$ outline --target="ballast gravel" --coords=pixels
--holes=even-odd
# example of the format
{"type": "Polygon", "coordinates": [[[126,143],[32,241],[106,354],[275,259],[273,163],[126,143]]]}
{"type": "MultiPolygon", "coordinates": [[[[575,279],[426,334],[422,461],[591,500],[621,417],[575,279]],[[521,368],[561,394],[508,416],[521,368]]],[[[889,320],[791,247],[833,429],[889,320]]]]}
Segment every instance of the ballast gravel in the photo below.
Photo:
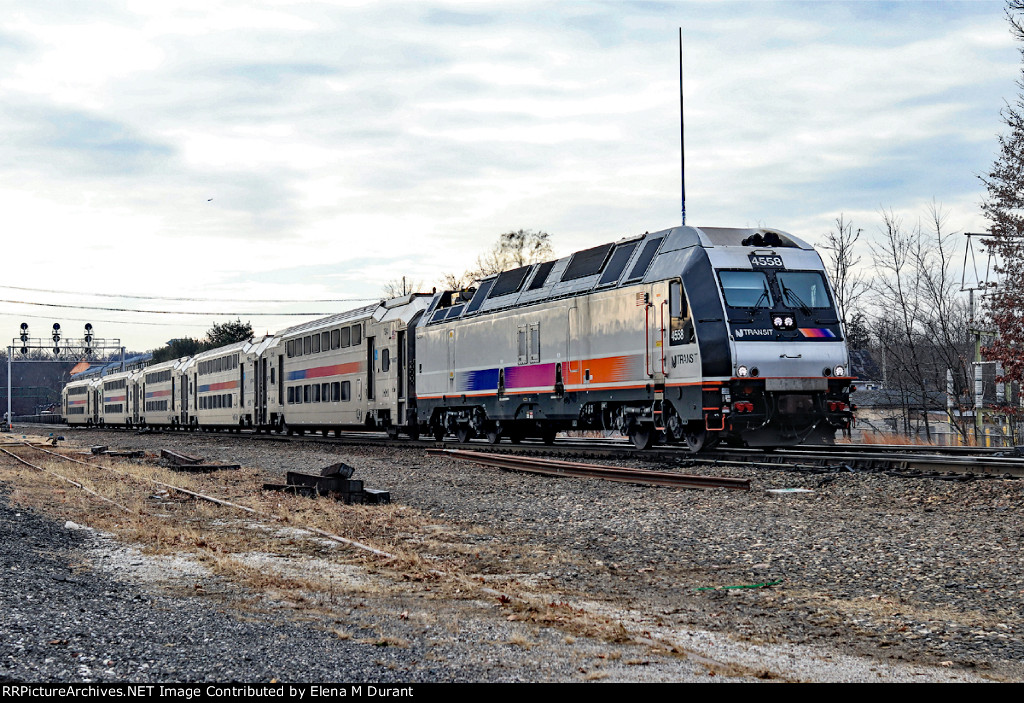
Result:
{"type": "Polygon", "coordinates": [[[258,467],[276,481],[288,470],[309,471],[340,460],[352,465],[368,487],[391,490],[392,500],[422,510],[462,540],[500,546],[500,564],[479,564],[480,572],[557,590],[575,606],[622,620],[630,643],[602,642],[544,627],[523,633],[484,604],[464,603],[438,615],[437,623],[458,617],[459,633],[394,621],[395,602],[346,604],[358,617],[346,625],[351,637],[341,640],[326,627],[291,617],[287,610],[239,613],[213,577],[202,595],[172,595],[139,575],[145,561],[89,530],[71,529],[0,500],[0,608],[5,620],[0,641],[0,678],[29,681],[228,681],[651,681],[1017,681],[1024,680],[1022,482],[1001,479],[958,482],[858,473],[810,474],[742,467],[685,467],[684,472],[751,478],[751,492],[682,490],[504,472],[410,449],[268,441],[233,435],[185,435],[71,431],[69,440],[128,449],[170,448],[207,459],[258,467]],[[404,646],[375,646],[383,628],[404,646]],[[664,644],[672,643],[687,656],[667,655],[664,644]],[[770,493],[778,488],[803,488],[804,493],[770,493]]]}

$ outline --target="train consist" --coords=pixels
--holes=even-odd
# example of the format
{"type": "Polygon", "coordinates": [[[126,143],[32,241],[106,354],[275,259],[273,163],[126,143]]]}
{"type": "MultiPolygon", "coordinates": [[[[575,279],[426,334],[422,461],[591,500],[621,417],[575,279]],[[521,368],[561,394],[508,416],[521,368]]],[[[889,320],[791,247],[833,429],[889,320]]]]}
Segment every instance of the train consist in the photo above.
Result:
{"type": "Polygon", "coordinates": [[[639,449],[657,442],[683,443],[696,452],[719,443],[769,447],[828,440],[851,423],[849,360],[844,335],[821,258],[808,243],[778,230],[701,228],[683,226],[603,244],[554,261],[528,265],[483,278],[474,289],[407,295],[299,325],[273,335],[134,371],[69,382],[63,392],[63,410],[69,424],[302,432],[371,427],[413,437],[454,435],[461,441],[483,436],[491,443],[534,437],[550,443],[560,430],[614,429],[629,436],[639,449]]]}

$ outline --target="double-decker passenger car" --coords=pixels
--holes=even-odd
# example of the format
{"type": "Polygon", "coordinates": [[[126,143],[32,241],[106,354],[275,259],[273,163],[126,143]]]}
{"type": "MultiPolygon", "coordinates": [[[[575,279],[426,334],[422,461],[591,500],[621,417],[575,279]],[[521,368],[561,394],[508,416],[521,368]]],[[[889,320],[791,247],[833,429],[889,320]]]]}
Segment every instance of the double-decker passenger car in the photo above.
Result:
{"type": "MultiPolygon", "coordinates": [[[[381,427],[393,432],[405,425],[412,381],[408,368],[411,337],[408,333],[409,324],[428,306],[429,296],[413,294],[299,325],[280,332],[260,355],[270,372],[266,384],[265,406],[257,409],[258,416],[266,418],[266,428],[290,431],[339,431],[345,427],[381,427]]],[[[418,426],[414,421],[411,426],[414,432],[418,426]]]]}
{"type": "Polygon", "coordinates": [[[246,378],[246,365],[251,366],[252,341],[244,341],[199,353],[185,361],[178,368],[178,382],[185,390],[186,401],[182,408],[186,425],[208,429],[236,429],[253,426],[252,409],[253,378],[246,378]]]}
{"type": "Polygon", "coordinates": [[[86,378],[67,382],[62,391],[62,409],[65,420],[68,425],[74,425],[91,426],[99,421],[98,401],[99,393],[99,380],[95,378],[86,378]]]}
{"type": "Polygon", "coordinates": [[[133,427],[133,411],[132,404],[138,402],[137,390],[133,381],[133,377],[136,371],[129,370],[112,373],[102,377],[99,384],[101,394],[99,410],[99,426],[117,425],[127,427],[133,427]]]}
{"type": "Polygon", "coordinates": [[[135,422],[141,426],[177,428],[179,422],[179,412],[180,396],[179,392],[180,376],[177,369],[184,363],[185,359],[174,359],[149,366],[136,375],[137,393],[140,400],[134,415],[135,422]]]}

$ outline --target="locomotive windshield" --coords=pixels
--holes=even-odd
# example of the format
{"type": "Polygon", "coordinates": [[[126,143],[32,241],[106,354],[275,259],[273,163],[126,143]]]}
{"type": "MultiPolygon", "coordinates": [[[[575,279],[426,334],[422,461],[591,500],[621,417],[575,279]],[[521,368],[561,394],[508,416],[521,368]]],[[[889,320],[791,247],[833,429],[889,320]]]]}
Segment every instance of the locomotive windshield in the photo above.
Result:
{"type": "Polygon", "coordinates": [[[770,308],[774,305],[773,300],[765,274],[759,271],[720,271],[719,275],[726,302],[730,307],[763,308],[770,308]]]}
{"type": "Polygon", "coordinates": [[[831,308],[825,280],[819,272],[780,272],[776,276],[784,304],[797,307],[820,308],[831,308]]]}

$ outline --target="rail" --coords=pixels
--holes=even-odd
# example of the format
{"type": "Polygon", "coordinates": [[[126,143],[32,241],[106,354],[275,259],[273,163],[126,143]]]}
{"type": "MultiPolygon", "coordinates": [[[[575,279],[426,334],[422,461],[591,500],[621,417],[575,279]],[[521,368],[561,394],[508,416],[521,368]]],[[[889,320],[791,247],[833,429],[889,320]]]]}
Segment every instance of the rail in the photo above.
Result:
{"type": "Polygon", "coordinates": [[[462,450],[438,449],[428,449],[427,454],[440,455],[467,460],[480,465],[497,467],[512,470],[550,475],[597,478],[613,481],[681,488],[723,488],[737,490],[750,490],[750,480],[738,478],[688,475],[671,472],[635,469],[565,461],[536,457],[518,456],[462,450]]]}

